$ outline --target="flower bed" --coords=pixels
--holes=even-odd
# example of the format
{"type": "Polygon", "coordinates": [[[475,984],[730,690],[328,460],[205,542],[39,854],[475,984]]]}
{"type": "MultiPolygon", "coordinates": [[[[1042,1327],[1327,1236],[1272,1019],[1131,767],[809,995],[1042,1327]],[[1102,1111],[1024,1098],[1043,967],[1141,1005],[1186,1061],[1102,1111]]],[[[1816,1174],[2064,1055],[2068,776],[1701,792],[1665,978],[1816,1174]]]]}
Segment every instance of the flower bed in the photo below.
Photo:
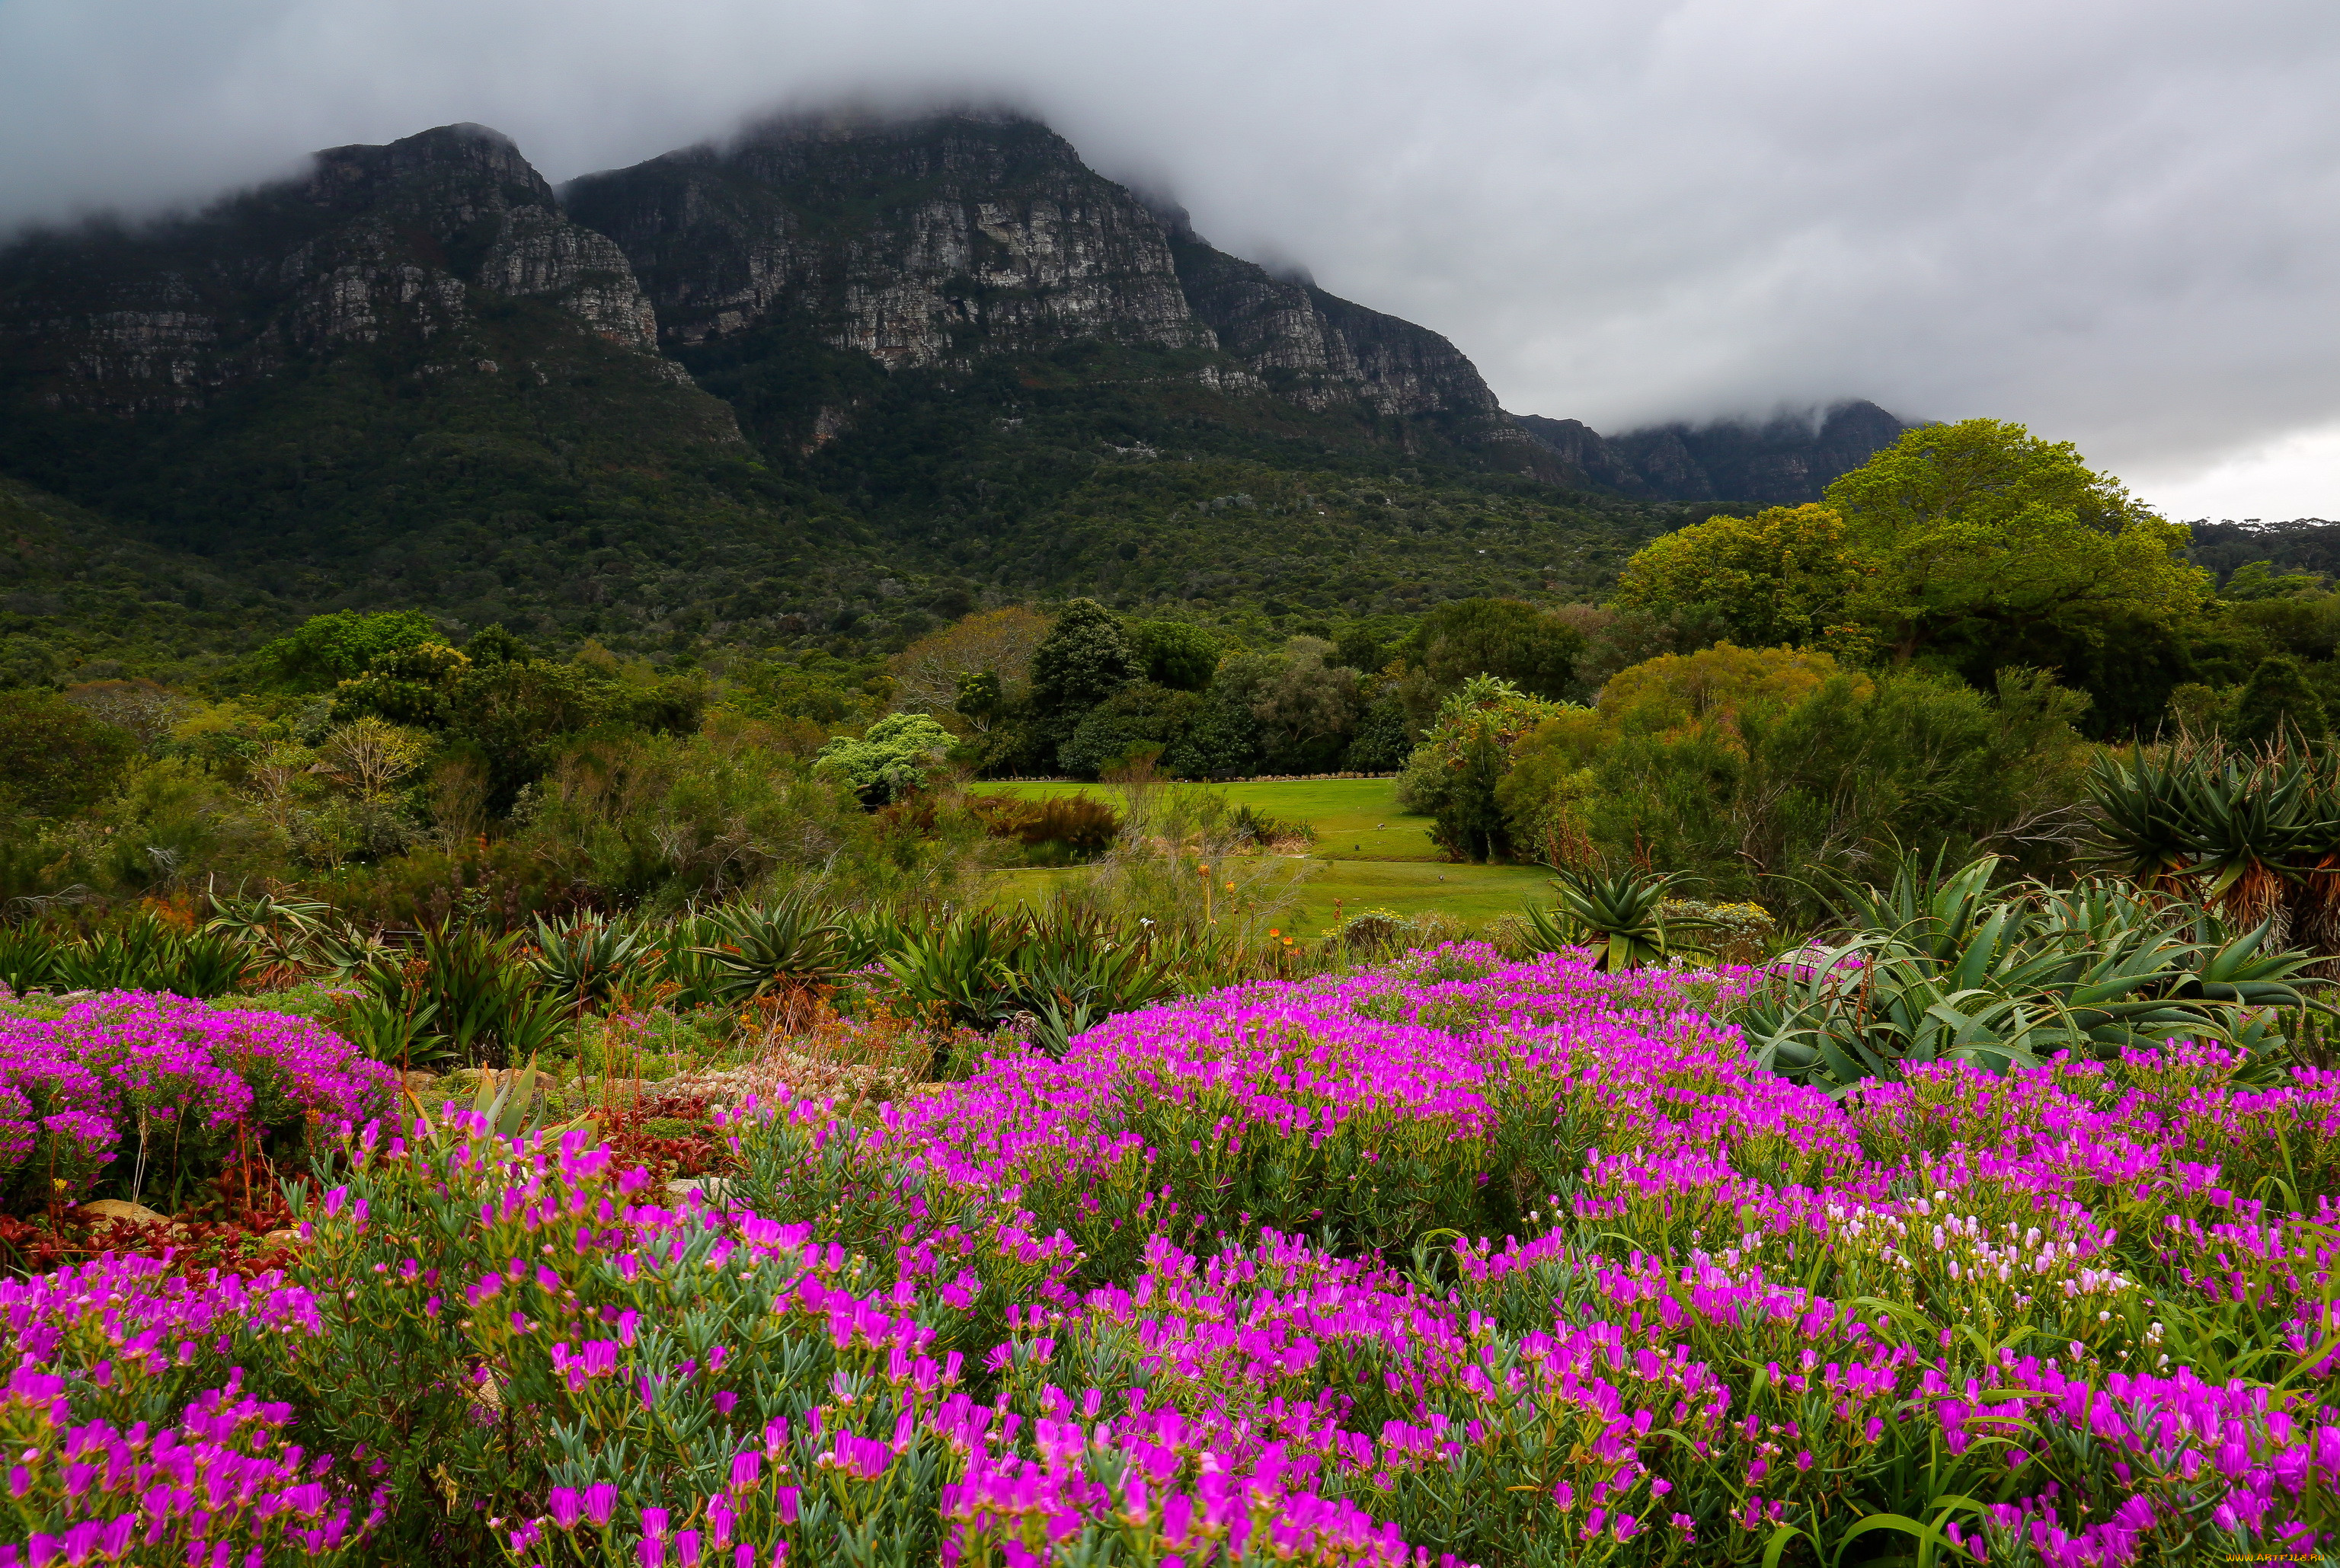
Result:
{"type": "Polygon", "coordinates": [[[84,1198],[109,1165],[119,1165],[126,1182],[171,1181],[216,1171],[242,1137],[255,1147],[273,1142],[282,1149],[311,1118],[336,1124],[388,1113],[394,1095],[395,1075],[310,1020],[218,1007],[162,993],[111,992],[79,1001],[53,1020],[0,1018],[0,1207],[17,1212],[84,1198]]]}
{"type": "Polygon", "coordinates": [[[24,1527],[104,1562],[127,1509],[129,1551],[178,1563],[226,1540],[236,1561],[493,1560],[529,1563],[1834,1563],[1903,1554],[2001,1564],[2213,1561],[2328,1542],[2340,1448],[2330,1397],[2340,1074],[2245,1089],[2221,1051],[2193,1047],[1996,1078],[1945,1068],[1835,1100],[1760,1071],[1710,1010],[1748,975],[1600,974],[1566,959],[1516,965],[1460,945],[1357,976],[1249,987],[1110,1020],[1056,1059],[1007,1051],[972,1079],[862,1117],[798,1100],[730,1110],[740,1175],[679,1207],[585,1133],[500,1141],[460,1115],[363,1131],[346,1182],[306,1209],[298,1277],[172,1287],[57,1279],[0,1286],[0,1313],[25,1382],[0,1409],[13,1447],[38,1403],[47,1431],[213,1430],[251,1400],[230,1445],[272,1505],[205,1525],[127,1500],[134,1454],[75,1488],[46,1454],[13,1489],[24,1527]]]}

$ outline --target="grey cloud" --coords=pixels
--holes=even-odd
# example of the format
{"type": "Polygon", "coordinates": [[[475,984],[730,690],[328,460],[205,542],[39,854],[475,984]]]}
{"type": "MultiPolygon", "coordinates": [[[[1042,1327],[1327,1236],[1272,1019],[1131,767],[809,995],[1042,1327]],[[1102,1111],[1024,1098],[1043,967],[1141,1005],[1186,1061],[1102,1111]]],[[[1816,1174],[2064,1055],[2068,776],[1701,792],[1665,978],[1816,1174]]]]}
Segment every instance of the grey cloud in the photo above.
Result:
{"type": "Polygon", "coordinates": [[[1515,410],[1582,418],[1601,429],[1867,396],[1906,416],[2020,418],[2124,472],[2170,472],[2340,419],[2340,22],[2327,0],[2065,0],[1516,3],[1507,0],[1193,0],[1180,6],[965,0],[408,0],[392,7],[354,0],[12,0],[0,20],[0,222],[190,201],[287,168],[302,150],[472,119],[502,128],[555,181],[720,133],[752,113],[836,99],[1006,98],[1050,119],[1103,171],[1183,202],[1204,235],[1452,336],[1515,410]]]}

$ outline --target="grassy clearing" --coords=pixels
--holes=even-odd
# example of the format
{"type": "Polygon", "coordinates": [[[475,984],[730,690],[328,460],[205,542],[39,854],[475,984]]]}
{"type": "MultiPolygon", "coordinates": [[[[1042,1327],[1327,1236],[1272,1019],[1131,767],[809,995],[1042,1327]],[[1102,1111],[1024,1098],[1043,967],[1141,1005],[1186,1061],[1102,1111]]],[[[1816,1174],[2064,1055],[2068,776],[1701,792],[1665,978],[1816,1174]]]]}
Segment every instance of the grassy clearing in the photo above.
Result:
{"type": "MultiPolygon", "coordinates": [[[[1304,883],[1295,926],[1312,934],[1332,925],[1341,915],[1373,906],[1407,915],[1436,909],[1473,925],[1519,911],[1530,899],[1544,900],[1549,872],[1534,866],[1453,864],[1440,861],[1426,834],[1432,819],[1398,811],[1393,779],[1335,779],[1308,781],[1242,783],[1218,786],[1231,803],[1314,826],[1319,837],[1307,858],[1293,861],[1293,873],[1304,883]]],[[[1001,905],[1043,902],[1068,879],[1086,874],[1083,868],[1018,870],[999,873],[992,896],[1001,905]]],[[[1086,794],[1113,801],[1116,793],[1109,784],[1040,782],[996,784],[987,789],[1033,799],[1086,794]]]]}
{"type": "MultiPolygon", "coordinates": [[[[1395,803],[1395,779],[1334,779],[1289,782],[1249,782],[1211,786],[1235,805],[1247,805],[1280,819],[1311,823],[1320,835],[1312,855],[1318,859],[1435,863],[1439,858],[1427,835],[1431,818],[1402,813],[1395,803]]],[[[981,785],[985,791],[1036,798],[1086,794],[1115,801],[1117,793],[1107,784],[1041,782],[981,785]]]]}

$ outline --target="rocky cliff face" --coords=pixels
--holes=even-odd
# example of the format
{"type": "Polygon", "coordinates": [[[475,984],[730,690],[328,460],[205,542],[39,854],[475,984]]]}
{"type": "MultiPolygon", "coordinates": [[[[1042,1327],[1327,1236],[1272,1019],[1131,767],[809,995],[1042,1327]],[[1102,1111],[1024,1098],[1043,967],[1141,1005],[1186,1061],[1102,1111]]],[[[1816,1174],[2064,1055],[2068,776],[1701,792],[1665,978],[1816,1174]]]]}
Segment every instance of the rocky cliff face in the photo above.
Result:
{"type": "MultiPolygon", "coordinates": [[[[467,330],[487,301],[528,297],[553,306],[596,337],[650,357],[656,354],[655,316],[621,251],[606,238],[568,221],[549,185],[505,138],[480,125],[437,128],[389,145],[341,147],[318,154],[308,175],[228,199],[197,217],[141,231],[97,230],[33,236],[0,256],[0,371],[37,405],[121,415],[198,409],[225,390],[270,377],[295,359],[396,340],[428,349],[439,369],[482,372],[494,365],[467,330]]],[[[680,380],[680,370],[659,360],[659,374],[680,380]]]]}
{"type": "Polygon", "coordinates": [[[1430,421],[1445,438],[1489,450],[1512,468],[1550,464],[1507,419],[1471,362],[1443,337],[1225,255],[1197,238],[1176,210],[1157,210],[1086,167],[1071,145],[1040,123],[1012,116],[965,112],[900,123],[844,117],[775,121],[725,146],[698,147],[574,182],[566,192],[572,217],[618,242],[650,294],[669,347],[697,349],[775,325],[803,330],[823,343],[896,368],[962,364],[983,353],[1043,350],[1081,339],[1195,352],[1174,373],[1223,393],[1272,393],[1317,413],[1353,409],[1373,418],[1430,421]]]}
{"type": "Polygon", "coordinates": [[[1026,120],[967,113],[904,123],[841,118],[772,122],[726,147],[701,146],[574,182],[567,193],[573,216],[617,241],[650,291],[668,343],[694,346],[778,317],[805,324],[835,347],[866,353],[890,366],[932,365],[969,350],[1036,347],[1084,337],[1178,348],[1213,346],[1186,308],[1159,223],[1123,190],[1087,170],[1060,137],[1026,120]]]}
{"type": "Polygon", "coordinates": [[[1760,424],[1724,420],[1698,427],[1677,422],[1605,439],[1576,420],[1516,415],[1518,426],[1568,467],[1573,482],[1618,494],[1675,500],[1789,506],[1819,499],[1827,485],[1898,439],[1908,425],[1871,402],[1857,400],[1834,405],[1818,423],[1788,417],[1760,424]]]}

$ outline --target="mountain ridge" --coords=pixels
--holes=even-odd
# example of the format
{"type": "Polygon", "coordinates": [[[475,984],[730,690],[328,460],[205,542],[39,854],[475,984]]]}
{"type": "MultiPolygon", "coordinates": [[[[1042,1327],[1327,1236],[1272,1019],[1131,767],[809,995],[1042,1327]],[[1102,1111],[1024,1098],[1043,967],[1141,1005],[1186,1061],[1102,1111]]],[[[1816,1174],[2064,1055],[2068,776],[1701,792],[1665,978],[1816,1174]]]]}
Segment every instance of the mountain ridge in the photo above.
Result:
{"type": "Polygon", "coordinates": [[[1777,505],[1818,501],[1829,482],[1865,462],[1874,452],[1891,443],[1912,426],[1866,399],[1847,399],[1805,415],[1782,414],[1766,421],[1720,419],[1699,424],[1675,420],[1605,438],[1579,420],[1510,415],[1524,432],[1561,460],[1581,483],[1621,495],[1679,501],[1777,505]]]}
{"type": "MultiPolygon", "coordinates": [[[[1412,611],[1463,594],[1594,594],[1637,542],[1698,514],[1647,494],[1611,495],[1503,410],[1469,359],[1441,335],[1213,248],[1178,212],[1097,175],[1048,127],[1016,116],[953,114],[900,123],[794,120],[552,188],[506,136],[467,123],[318,153],[306,171],[161,223],[45,232],[0,248],[0,476],[55,498],[59,528],[119,536],[66,577],[152,579],[157,602],[248,603],[243,638],[289,615],[338,607],[425,606],[456,630],[489,623],[648,649],[807,639],[892,646],[972,606],[1073,593],[1287,625],[1412,611]]],[[[32,586],[0,606],[0,635],[83,646],[53,624],[71,597],[32,586]]],[[[167,642],[162,610],[118,622],[167,642]]]]}

